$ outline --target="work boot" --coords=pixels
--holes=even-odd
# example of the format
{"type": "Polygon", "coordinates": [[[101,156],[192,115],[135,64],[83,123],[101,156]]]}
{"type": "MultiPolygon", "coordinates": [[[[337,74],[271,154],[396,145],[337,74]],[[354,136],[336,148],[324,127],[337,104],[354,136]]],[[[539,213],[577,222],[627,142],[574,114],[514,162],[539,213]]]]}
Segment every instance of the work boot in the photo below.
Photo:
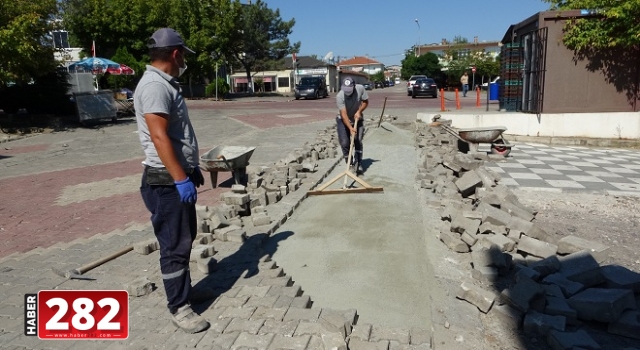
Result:
{"type": "Polygon", "coordinates": [[[362,175],[364,172],[364,170],[361,164],[359,163],[358,162],[357,167],[356,174],[358,175],[362,175]]]}
{"type": "Polygon", "coordinates": [[[349,170],[351,173],[356,174],[357,168],[358,167],[354,164],[353,164],[349,166],[349,170]]]}
{"type": "Polygon", "coordinates": [[[181,329],[185,332],[191,334],[200,332],[205,330],[209,328],[210,324],[202,317],[196,313],[195,313],[188,304],[178,309],[176,313],[172,315],[172,321],[174,325],[181,329]]]}
{"type": "Polygon", "coordinates": [[[209,300],[216,299],[217,295],[213,289],[207,288],[198,288],[192,287],[189,296],[189,302],[192,304],[199,304],[209,300]]]}

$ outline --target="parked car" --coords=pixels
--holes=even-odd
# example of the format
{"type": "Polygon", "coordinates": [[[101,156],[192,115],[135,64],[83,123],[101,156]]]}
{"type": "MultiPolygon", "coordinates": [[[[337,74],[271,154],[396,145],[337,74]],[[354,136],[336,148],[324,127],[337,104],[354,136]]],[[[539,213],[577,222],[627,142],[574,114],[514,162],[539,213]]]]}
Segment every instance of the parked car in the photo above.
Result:
{"type": "Polygon", "coordinates": [[[428,78],[422,79],[417,79],[412,87],[412,98],[416,98],[417,96],[426,95],[435,98],[437,97],[437,85],[434,79],[428,78]]]}
{"type": "Polygon", "coordinates": [[[295,95],[295,99],[297,100],[303,97],[306,99],[311,98],[316,99],[328,97],[328,92],[326,84],[325,79],[321,77],[303,77],[295,87],[294,89],[295,95]]]}
{"type": "Polygon", "coordinates": [[[400,78],[395,78],[395,83],[394,81],[395,85],[400,85],[400,78]]]}
{"type": "Polygon", "coordinates": [[[383,83],[384,87],[389,87],[390,85],[388,80],[384,80],[383,83]]]}
{"type": "Polygon", "coordinates": [[[410,96],[412,95],[413,87],[413,86],[417,79],[425,79],[428,77],[425,75],[412,75],[409,79],[407,85],[407,95],[410,96]]]}
{"type": "Polygon", "coordinates": [[[376,89],[379,88],[384,88],[384,85],[382,81],[375,81],[374,86],[376,89]]]}
{"type": "Polygon", "coordinates": [[[393,87],[395,85],[393,80],[389,80],[388,83],[390,87],[393,87]]]}
{"type": "Polygon", "coordinates": [[[373,83],[369,82],[366,82],[362,84],[365,88],[367,90],[373,90],[373,83]]]}

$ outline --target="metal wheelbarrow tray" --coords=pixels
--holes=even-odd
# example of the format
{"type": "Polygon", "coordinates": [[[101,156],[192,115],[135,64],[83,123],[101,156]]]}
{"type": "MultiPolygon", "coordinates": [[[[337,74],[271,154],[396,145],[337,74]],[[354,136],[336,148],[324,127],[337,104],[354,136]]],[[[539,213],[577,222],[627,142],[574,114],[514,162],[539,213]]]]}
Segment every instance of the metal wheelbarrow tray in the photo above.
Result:
{"type": "Polygon", "coordinates": [[[235,184],[243,184],[244,178],[246,174],[246,168],[249,164],[249,160],[253,153],[256,147],[233,146],[217,146],[200,156],[200,167],[204,170],[210,173],[212,188],[216,188],[218,172],[226,172],[231,171],[235,184]]]}
{"type": "Polygon", "coordinates": [[[508,129],[503,126],[495,126],[457,129],[457,131],[449,126],[443,124],[441,127],[460,140],[459,145],[460,150],[466,153],[470,151],[477,152],[480,143],[491,143],[491,153],[500,155],[507,157],[511,151],[512,145],[501,135],[508,129]]]}

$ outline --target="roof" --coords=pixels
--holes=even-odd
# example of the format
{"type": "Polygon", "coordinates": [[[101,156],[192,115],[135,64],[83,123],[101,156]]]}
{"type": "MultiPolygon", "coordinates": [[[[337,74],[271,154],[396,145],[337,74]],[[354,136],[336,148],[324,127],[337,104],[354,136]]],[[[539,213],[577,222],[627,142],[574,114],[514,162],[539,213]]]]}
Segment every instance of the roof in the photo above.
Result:
{"type": "Polygon", "coordinates": [[[374,60],[367,57],[357,56],[353,57],[353,58],[341,61],[336,64],[339,66],[345,66],[362,65],[381,64],[382,66],[382,63],[374,60]]]}
{"type": "MultiPolygon", "coordinates": [[[[317,59],[310,56],[297,56],[297,62],[298,68],[309,68],[326,67],[333,66],[333,64],[327,63],[323,61],[317,59]]],[[[289,56],[284,58],[285,69],[292,69],[292,57],[289,56]]]]}

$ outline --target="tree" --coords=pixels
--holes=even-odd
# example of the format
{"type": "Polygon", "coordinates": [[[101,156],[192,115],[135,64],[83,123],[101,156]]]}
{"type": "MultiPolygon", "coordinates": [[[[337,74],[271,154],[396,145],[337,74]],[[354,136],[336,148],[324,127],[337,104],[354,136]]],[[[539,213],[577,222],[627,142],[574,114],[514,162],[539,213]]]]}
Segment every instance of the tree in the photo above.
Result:
{"type": "Polygon", "coordinates": [[[299,52],[300,42],[291,44],[288,38],[295,23],[295,18],[284,22],[280,17],[279,9],[273,10],[268,8],[264,2],[258,0],[254,3],[245,5],[235,2],[222,9],[226,14],[224,18],[237,24],[236,28],[230,25],[220,29],[220,40],[216,43],[221,52],[225,57],[238,63],[244,68],[248,79],[250,92],[252,92],[252,77],[251,72],[260,61],[279,60],[293,52],[299,52]]]}
{"type": "Polygon", "coordinates": [[[407,50],[405,57],[401,62],[402,68],[402,79],[407,80],[411,75],[422,74],[426,75],[429,77],[439,78],[441,74],[441,67],[439,61],[438,56],[433,53],[429,52],[416,57],[413,53],[413,50],[407,50]]]}
{"type": "Polygon", "coordinates": [[[640,46],[640,22],[636,19],[640,18],[640,0],[615,1],[607,0],[543,0],[551,4],[551,8],[558,10],[581,9],[594,9],[590,11],[599,18],[586,18],[572,19],[567,22],[563,39],[564,44],[570,49],[580,52],[606,49],[629,48],[636,48],[640,46]]]}
{"type": "Polygon", "coordinates": [[[0,87],[5,87],[9,84],[23,85],[39,77],[54,73],[57,65],[54,59],[54,49],[50,35],[51,31],[55,29],[56,23],[53,19],[57,16],[58,11],[56,0],[33,0],[27,1],[1,0],[0,5],[0,87]]]}

